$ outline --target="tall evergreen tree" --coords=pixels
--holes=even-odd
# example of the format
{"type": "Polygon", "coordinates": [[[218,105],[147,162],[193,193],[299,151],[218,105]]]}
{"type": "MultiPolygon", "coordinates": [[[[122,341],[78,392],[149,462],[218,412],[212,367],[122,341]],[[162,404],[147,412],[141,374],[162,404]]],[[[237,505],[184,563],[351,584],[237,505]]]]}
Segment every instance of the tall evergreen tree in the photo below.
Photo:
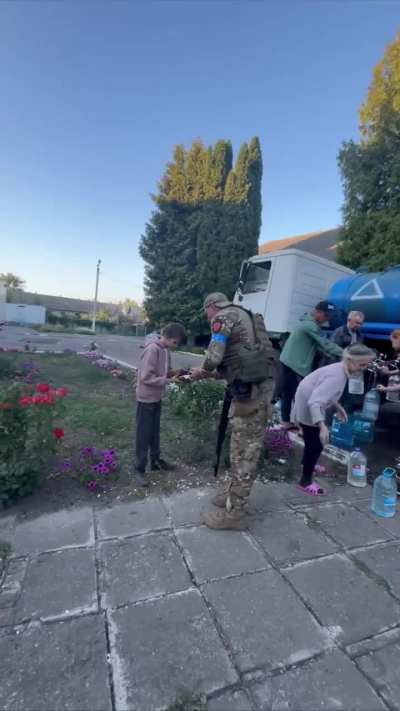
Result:
{"type": "Polygon", "coordinates": [[[173,161],[167,164],[166,170],[159,183],[159,195],[152,195],[153,200],[157,203],[164,201],[169,201],[186,202],[187,198],[187,153],[183,145],[177,145],[174,150],[173,161]]]}
{"type": "Polygon", "coordinates": [[[215,200],[219,201],[223,199],[227,177],[232,168],[232,146],[230,141],[219,140],[216,144],[214,149],[210,146],[207,152],[207,180],[205,192],[205,200],[215,200]]]}
{"type": "Polygon", "coordinates": [[[246,143],[241,147],[234,169],[232,167],[232,147],[229,141],[218,141],[214,147],[205,148],[200,140],[195,141],[188,151],[181,146],[175,148],[173,160],[168,164],[159,185],[159,194],[153,197],[157,206],[141,239],[140,253],[146,264],[145,307],[151,321],[156,324],[179,319],[194,333],[202,327],[201,304],[205,294],[210,291],[222,290],[232,297],[236,286],[241,260],[256,253],[261,221],[261,180],[262,170],[261,151],[258,139],[253,139],[248,147],[246,143]]]}
{"type": "Polygon", "coordinates": [[[251,219],[256,239],[258,243],[261,227],[262,202],[261,197],[262,173],[263,169],[262,160],[262,156],[260,142],[258,137],[254,137],[249,143],[248,158],[248,172],[249,190],[248,197],[251,214],[251,219]]]}

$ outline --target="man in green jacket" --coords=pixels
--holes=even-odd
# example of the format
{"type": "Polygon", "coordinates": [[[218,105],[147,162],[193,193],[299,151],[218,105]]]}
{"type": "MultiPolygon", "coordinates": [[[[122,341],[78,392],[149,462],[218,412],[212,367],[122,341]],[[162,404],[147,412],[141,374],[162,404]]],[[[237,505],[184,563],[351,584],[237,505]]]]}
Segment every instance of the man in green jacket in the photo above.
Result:
{"type": "Polygon", "coordinates": [[[287,340],[280,357],[282,370],[281,377],[281,400],[282,426],[287,429],[291,428],[290,415],[293,399],[300,380],[312,371],[314,358],[318,350],[332,357],[340,359],[343,349],[323,336],[321,326],[327,322],[330,314],[335,309],[328,301],[320,301],[311,314],[305,314],[300,320],[300,324],[291,334],[287,340]]]}

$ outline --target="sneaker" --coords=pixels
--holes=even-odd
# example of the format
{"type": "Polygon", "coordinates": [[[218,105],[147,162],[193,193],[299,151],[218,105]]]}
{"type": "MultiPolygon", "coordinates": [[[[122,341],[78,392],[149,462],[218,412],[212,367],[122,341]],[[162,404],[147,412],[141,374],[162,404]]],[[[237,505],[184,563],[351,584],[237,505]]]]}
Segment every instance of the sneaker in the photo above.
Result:
{"type": "Polygon", "coordinates": [[[176,467],[175,465],[169,463],[162,459],[157,459],[159,460],[153,460],[151,463],[151,470],[156,471],[161,471],[159,470],[168,471],[173,471],[177,468],[176,467]]]}
{"type": "Polygon", "coordinates": [[[145,474],[145,471],[140,469],[136,469],[135,472],[136,475],[135,480],[137,485],[141,487],[145,487],[149,486],[149,482],[148,478],[145,474]]]}

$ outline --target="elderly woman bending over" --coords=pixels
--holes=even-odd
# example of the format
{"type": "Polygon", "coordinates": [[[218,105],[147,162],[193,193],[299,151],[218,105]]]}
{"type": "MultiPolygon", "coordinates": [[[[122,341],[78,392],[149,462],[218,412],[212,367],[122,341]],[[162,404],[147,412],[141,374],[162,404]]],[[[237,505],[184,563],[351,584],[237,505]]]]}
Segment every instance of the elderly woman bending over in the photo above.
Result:
{"type": "Polygon", "coordinates": [[[335,408],[340,419],[347,422],[347,414],[339,403],[347,382],[350,376],[361,373],[371,362],[375,356],[374,351],[361,344],[355,344],[345,349],[341,362],[328,365],[313,372],[303,379],[297,389],[293,410],[293,418],[302,428],[304,437],[303,474],[298,486],[301,490],[310,495],[323,495],[324,491],[313,480],[314,469],[320,456],[324,446],[329,440],[329,431],[325,423],[326,410],[331,407],[335,408]]]}

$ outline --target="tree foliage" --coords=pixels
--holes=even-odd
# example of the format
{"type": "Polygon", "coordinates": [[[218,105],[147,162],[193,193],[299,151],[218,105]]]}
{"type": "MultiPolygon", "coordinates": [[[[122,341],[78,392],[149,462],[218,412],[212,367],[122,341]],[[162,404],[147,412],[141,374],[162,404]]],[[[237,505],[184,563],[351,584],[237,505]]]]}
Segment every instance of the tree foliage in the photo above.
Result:
{"type": "Polygon", "coordinates": [[[156,207],[141,239],[140,253],[146,264],[145,281],[145,308],[150,321],[157,326],[171,320],[181,320],[192,334],[198,332],[204,324],[201,307],[205,294],[210,291],[223,291],[232,298],[236,285],[241,261],[256,252],[261,223],[261,195],[262,159],[259,141],[256,137],[249,144],[243,143],[234,167],[231,142],[220,140],[213,146],[207,147],[199,140],[194,141],[189,150],[180,145],[175,148],[172,161],[167,164],[165,172],[160,181],[158,194],[153,197],[156,207]]]}
{"type": "Polygon", "coordinates": [[[374,70],[373,80],[369,88],[367,98],[361,107],[360,112],[361,129],[364,137],[368,140],[374,139],[381,134],[399,139],[400,135],[400,31],[394,40],[387,48],[382,59],[377,65],[374,70]]]}
{"type": "Polygon", "coordinates": [[[360,111],[363,140],[359,143],[352,141],[344,143],[338,157],[344,188],[345,200],[343,208],[344,222],[343,236],[338,251],[339,261],[354,268],[365,266],[378,270],[400,262],[400,33],[386,51],[385,56],[375,69],[374,76],[367,98],[360,111]]]}
{"type": "Polygon", "coordinates": [[[6,287],[11,288],[19,289],[23,289],[25,282],[22,278],[12,273],[8,272],[9,273],[0,273],[0,280],[4,282],[6,287]]]}

